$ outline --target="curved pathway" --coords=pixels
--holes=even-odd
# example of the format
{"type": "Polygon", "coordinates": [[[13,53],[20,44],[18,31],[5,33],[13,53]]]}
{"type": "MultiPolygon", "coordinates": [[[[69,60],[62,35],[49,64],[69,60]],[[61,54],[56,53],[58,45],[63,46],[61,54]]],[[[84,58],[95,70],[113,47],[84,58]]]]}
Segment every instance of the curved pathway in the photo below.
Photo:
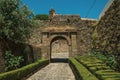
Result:
{"type": "Polygon", "coordinates": [[[75,80],[75,77],[71,69],[72,68],[70,68],[68,63],[50,63],[50,64],[40,70],[28,78],[27,80],[75,80]]]}

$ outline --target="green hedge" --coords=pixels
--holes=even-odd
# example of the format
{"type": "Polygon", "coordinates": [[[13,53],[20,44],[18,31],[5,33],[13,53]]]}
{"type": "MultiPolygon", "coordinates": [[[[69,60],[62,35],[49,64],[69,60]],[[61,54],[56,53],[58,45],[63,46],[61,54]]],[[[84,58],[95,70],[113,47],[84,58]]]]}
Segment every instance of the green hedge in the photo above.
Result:
{"type": "Polygon", "coordinates": [[[90,72],[81,64],[76,60],[74,58],[70,58],[69,61],[70,66],[72,67],[73,71],[77,71],[73,73],[77,73],[76,76],[77,76],[77,80],[100,80],[98,79],[90,72]]]}
{"type": "Polygon", "coordinates": [[[49,16],[50,15],[44,14],[38,14],[33,18],[36,20],[48,20],[49,16]]]}
{"type": "Polygon", "coordinates": [[[37,62],[33,63],[18,69],[11,71],[0,74],[0,80],[19,80],[23,78],[23,77],[27,77],[26,76],[40,67],[44,66],[48,64],[49,64],[49,60],[38,60],[37,62]]]}
{"type": "Polygon", "coordinates": [[[85,67],[92,73],[101,80],[120,80],[120,73],[116,72],[109,67],[104,64],[105,63],[99,60],[93,56],[89,55],[85,55],[85,56],[76,57],[76,60],[80,63],[85,67]]]}

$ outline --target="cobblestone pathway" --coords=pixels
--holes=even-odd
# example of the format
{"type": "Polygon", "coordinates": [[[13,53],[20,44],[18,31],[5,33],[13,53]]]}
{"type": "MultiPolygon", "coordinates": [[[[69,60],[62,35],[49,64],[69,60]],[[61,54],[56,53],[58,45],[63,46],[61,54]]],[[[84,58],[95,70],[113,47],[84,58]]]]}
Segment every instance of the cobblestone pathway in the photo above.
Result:
{"type": "Polygon", "coordinates": [[[74,74],[72,72],[71,68],[70,68],[68,63],[50,63],[49,65],[43,68],[37,72],[27,79],[25,80],[75,80],[74,74]]]}
{"type": "Polygon", "coordinates": [[[50,57],[55,58],[68,58],[69,57],[69,53],[65,53],[61,52],[63,53],[52,53],[52,56],[50,57]]]}

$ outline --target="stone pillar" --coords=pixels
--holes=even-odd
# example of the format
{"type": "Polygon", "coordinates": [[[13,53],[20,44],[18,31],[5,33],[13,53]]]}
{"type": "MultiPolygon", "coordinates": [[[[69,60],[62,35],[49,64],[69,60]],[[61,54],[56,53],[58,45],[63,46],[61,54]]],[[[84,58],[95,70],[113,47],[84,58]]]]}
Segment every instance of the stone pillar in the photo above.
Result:
{"type": "Polygon", "coordinates": [[[49,54],[48,56],[48,47],[49,43],[48,40],[48,36],[47,38],[48,34],[47,33],[43,33],[42,40],[42,46],[41,50],[42,54],[42,58],[45,58],[43,59],[48,58],[49,54]]]}
{"type": "Polygon", "coordinates": [[[49,58],[48,51],[48,46],[47,45],[43,45],[41,48],[42,57],[41,55],[42,59],[48,59],[49,58]]]}
{"type": "Polygon", "coordinates": [[[47,44],[47,37],[48,35],[47,34],[43,34],[42,40],[42,44],[45,44],[43,45],[47,44]]]}
{"type": "Polygon", "coordinates": [[[51,59],[51,52],[52,54],[51,49],[51,45],[48,45],[47,48],[47,52],[48,50],[47,55],[47,57],[50,61],[51,59]]]}
{"type": "Polygon", "coordinates": [[[71,45],[67,45],[69,46],[69,57],[72,57],[72,50],[71,45]]]}
{"type": "Polygon", "coordinates": [[[76,39],[77,37],[75,33],[74,33],[72,34],[71,35],[71,39],[72,47],[71,45],[72,51],[72,56],[78,55],[77,54],[77,43],[76,39]]]}

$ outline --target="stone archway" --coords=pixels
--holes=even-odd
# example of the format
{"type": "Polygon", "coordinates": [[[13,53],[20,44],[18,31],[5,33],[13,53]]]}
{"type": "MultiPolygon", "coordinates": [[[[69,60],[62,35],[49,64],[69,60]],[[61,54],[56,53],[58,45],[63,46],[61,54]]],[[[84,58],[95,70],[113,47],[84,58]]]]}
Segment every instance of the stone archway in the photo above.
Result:
{"type": "Polygon", "coordinates": [[[51,49],[52,51],[51,47],[51,43],[57,40],[62,39],[66,41],[68,46],[69,57],[73,57],[73,56],[77,55],[77,32],[76,28],[68,27],[69,26],[65,27],[48,27],[42,30],[42,35],[41,39],[42,47],[41,51],[42,53],[42,58],[47,58],[51,59],[51,49]]]}
{"type": "Polygon", "coordinates": [[[71,44],[70,39],[66,36],[62,35],[64,36],[60,36],[56,35],[57,36],[52,36],[50,39],[50,59],[55,58],[69,58],[71,49],[71,44]]]}

